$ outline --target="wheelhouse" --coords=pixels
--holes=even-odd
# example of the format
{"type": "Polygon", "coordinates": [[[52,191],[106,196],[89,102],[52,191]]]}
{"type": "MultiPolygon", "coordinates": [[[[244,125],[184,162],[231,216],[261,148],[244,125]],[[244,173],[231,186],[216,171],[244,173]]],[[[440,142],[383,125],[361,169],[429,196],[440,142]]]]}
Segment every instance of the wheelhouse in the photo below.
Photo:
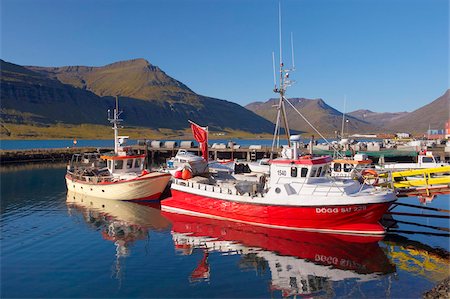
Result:
{"type": "Polygon", "coordinates": [[[333,160],[331,164],[331,175],[337,177],[350,177],[355,170],[361,171],[362,170],[370,167],[372,160],[368,159],[367,155],[357,154],[354,159],[347,158],[337,159],[333,160]]]}
{"type": "Polygon", "coordinates": [[[110,173],[117,173],[138,172],[144,170],[145,155],[137,155],[135,156],[101,156],[101,160],[102,159],[106,160],[107,164],[106,166],[110,173]]]}
{"type": "Polygon", "coordinates": [[[331,161],[331,157],[315,157],[305,156],[295,160],[291,159],[279,159],[271,160],[271,177],[277,182],[286,180],[287,182],[298,181],[302,181],[313,178],[324,177],[329,170],[329,164],[331,161]]]}

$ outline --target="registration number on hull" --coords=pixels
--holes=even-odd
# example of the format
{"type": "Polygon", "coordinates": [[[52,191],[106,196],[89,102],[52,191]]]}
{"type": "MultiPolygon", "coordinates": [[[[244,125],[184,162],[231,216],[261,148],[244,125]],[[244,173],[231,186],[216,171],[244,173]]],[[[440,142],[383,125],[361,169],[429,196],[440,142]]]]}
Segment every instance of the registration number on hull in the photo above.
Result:
{"type": "Polygon", "coordinates": [[[332,207],[325,208],[327,207],[317,208],[316,209],[316,214],[331,214],[344,213],[357,212],[362,211],[367,209],[367,207],[365,206],[354,206],[350,207],[339,207],[341,208],[336,207],[332,208],[332,207]]]}

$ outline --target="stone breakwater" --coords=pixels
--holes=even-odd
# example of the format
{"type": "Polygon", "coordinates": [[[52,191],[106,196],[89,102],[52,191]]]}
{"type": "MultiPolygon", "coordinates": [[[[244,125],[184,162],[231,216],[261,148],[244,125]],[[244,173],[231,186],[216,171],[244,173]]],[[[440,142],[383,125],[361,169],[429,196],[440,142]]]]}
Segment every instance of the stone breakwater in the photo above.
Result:
{"type": "Polygon", "coordinates": [[[442,299],[446,298],[450,298],[450,278],[448,278],[436,285],[434,288],[427,292],[423,294],[423,298],[428,299],[442,298],[442,299]]]}
{"type": "Polygon", "coordinates": [[[69,161],[74,153],[91,152],[97,151],[97,148],[91,147],[67,148],[45,149],[18,150],[0,150],[0,164],[22,163],[35,162],[65,162],[69,161]]]}

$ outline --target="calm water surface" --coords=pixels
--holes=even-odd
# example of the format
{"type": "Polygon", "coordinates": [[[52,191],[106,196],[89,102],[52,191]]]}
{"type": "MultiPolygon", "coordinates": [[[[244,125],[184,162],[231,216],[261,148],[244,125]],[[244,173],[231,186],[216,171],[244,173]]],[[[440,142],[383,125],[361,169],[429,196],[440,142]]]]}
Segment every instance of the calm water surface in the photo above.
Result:
{"type": "MultiPolygon", "coordinates": [[[[345,237],[323,234],[272,230],[232,223],[162,213],[153,206],[124,202],[114,203],[67,193],[64,180],[65,165],[34,165],[1,168],[1,297],[79,298],[205,297],[262,298],[300,295],[327,298],[332,297],[417,298],[449,275],[449,251],[448,219],[394,216],[399,220],[443,228],[438,230],[401,223],[397,229],[398,233],[388,235],[384,240],[345,237]],[[425,231],[444,235],[426,235],[425,231]]],[[[449,196],[441,196],[427,206],[449,209],[449,196]]],[[[412,211],[404,207],[396,210],[428,214],[435,212],[421,210],[412,211]]],[[[400,201],[418,204],[416,197],[400,201]]]]}

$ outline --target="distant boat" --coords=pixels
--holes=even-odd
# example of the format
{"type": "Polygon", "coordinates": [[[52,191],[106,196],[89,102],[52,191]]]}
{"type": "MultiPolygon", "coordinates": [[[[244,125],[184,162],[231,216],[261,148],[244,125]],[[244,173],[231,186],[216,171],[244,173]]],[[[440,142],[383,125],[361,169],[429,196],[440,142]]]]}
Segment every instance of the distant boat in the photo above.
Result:
{"type": "Polygon", "coordinates": [[[129,136],[118,136],[118,124],[122,121],[119,117],[120,113],[118,109],[118,100],[116,97],[116,106],[113,117],[108,119],[113,124],[114,134],[114,152],[101,155],[97,153],[74,154],[67,168],[67,172],[65,177],[68,190],[90,196],[115,200],[133,200],[137,201],[146,200],[157,200],[165,189],[171,177],[169,173],[155,172],[144,169],[145,155],[139,155],[132,153],[130,149],[122,145],[129,136]]]}
{"type": "Polygon", "coordinates": [[[376,169],[385,170],[408,170],[419,169],[434,168],[446,166],[450,166],[450,163],[438,161],[431,151],[421,151],[417,157],[417,163],[403,163],[405,162],[397,163],[387,163],[380,165],[375,165],[376,169]]]}

